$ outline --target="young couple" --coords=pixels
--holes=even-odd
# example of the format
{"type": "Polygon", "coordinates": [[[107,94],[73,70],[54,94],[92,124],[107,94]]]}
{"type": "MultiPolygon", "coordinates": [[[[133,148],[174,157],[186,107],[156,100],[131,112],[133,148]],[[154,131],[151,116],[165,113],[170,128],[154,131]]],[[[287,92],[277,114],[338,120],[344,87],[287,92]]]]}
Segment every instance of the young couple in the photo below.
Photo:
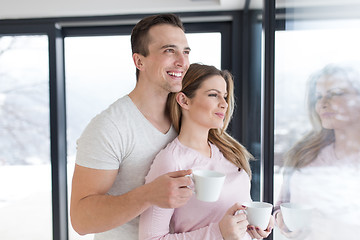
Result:
{"type": "Polygon", "coordinates": [[[234,104],[233,81],[229,72],[219,70],[214,67],[200,64],[189,64],[189,48],[182,23],[175,14],[161,14],[144,18],[134,27],[131,37],[133,60],[136,67],[137,84],[133,91],[115,102],[91,121],[78,140],[76,164],[73,177],[70,213],[73,227],[80,234],[96,233],[94,239],[247,239],[268,237],[274,224],[272,218],[266,231],[248,224],[245,213],[234,213],[245,208],[240,203],[250,200],[250,182],[251,172],[248,160],[253,157],[243,146],[226,133],[226,128],[231,118],[234,104]],[[188,176],[194,168],[200,167],[220,171],[226,174],[226,180],[219,201],[212,203],[199,202],[188,187],[192,182],[188,176]]]}

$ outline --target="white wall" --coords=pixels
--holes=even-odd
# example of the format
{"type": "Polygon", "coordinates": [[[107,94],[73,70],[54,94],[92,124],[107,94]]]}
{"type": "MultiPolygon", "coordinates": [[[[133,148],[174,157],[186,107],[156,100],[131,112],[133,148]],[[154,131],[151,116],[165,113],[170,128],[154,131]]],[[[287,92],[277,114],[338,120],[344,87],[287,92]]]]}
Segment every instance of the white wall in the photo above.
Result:
{"type": "MultiPolygon", "coordinates": [[[[53,17],[89,16],[126,14],[143,13],[149,13],[189,11],[210,11],[233,10],[242,9],[245,3],[245,0],[0,0],[0,19],[36,18],[53,17]]],[[[261,5],[262,0],[252,0],[251,3],[252,8],[253,8],[260,4],[261,5]]]]}
{"type": "MultiPolygon", "coordinates": [[[[243,9],[245,4],[246,0],[0,0],[0,19],[17,19],[32,18],[63,17],[94,16],[150,13],[171,12],[211,11],[217,11],[236,10],[243,9]]],[[[276,7],[281,8],[286,7],[290,8],[295,7],[324,6],[335,6],[354,8],[358,9],[360,6],[360,0],[276,0],[276,7]]],[[[250,0],[250,9],[261,9],[264,0],[250,0]]]]}

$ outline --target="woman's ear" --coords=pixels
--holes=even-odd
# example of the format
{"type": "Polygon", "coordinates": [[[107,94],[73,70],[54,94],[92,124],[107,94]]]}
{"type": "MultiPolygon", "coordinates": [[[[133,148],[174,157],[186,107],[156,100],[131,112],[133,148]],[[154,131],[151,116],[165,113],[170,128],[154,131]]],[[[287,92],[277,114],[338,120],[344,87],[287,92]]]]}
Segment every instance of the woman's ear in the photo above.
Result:
{"type": "Polygon", "coordinates": [[[177,92],[176,99],[177,103],[184,109],[188,109],[189,107],[189,99],[183,92],[179,92],[178,94],[177,92]]]}
{"type": "Polygon", "coordinates": [[[142,70],[143,70],[144,65],[143,64],[143,57],[142,55],[138,53],[134,53],[132,57],[133,57],[133,60],[135,65],[137,69],[142,70]]]}

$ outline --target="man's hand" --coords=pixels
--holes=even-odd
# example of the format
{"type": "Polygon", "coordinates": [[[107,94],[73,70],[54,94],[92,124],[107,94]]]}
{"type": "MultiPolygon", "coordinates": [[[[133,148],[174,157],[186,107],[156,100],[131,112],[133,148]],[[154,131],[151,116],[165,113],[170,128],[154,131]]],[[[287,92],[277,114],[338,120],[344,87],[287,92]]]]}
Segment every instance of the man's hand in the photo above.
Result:
{"type": "Polygon", "coordinates": [[[191,174],[193,170],[182,170],[168,173],[160,176],[151,182],[147,184],[147,193],[144,197],[148,198],[148,202],[152,205],[155,205],[162,208],[177,208],[183,206],[191,197],[193,193],[188,187],[192,182],[190,178],[186,176],[191,174]]]}

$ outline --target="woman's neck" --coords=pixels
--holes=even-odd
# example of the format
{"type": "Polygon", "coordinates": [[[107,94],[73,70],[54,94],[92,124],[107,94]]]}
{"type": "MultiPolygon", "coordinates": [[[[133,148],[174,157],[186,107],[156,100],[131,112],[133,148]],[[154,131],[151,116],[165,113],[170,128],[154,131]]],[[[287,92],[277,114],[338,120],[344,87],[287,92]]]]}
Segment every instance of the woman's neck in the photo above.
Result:
{"type": "Polygon", "coordinates": [[[193,149],[199,152],[203,155],[209,157],[211,157],[211,150],[210,146],[208,142],[208,131],[206,131],[192,130],[184,126],[182,126],[178,138],[180,142],[184,145],[193,149]]]}
{"type": "Polygon", "coordinates": [[[353,155],[358,154],[359,156],[360,152],[360,129],[359,131],[353,130],[354,131],[347,132],[343,132],[335,131],[335,139],[334,150],[337,158],[341,159],[353,155]]]}

